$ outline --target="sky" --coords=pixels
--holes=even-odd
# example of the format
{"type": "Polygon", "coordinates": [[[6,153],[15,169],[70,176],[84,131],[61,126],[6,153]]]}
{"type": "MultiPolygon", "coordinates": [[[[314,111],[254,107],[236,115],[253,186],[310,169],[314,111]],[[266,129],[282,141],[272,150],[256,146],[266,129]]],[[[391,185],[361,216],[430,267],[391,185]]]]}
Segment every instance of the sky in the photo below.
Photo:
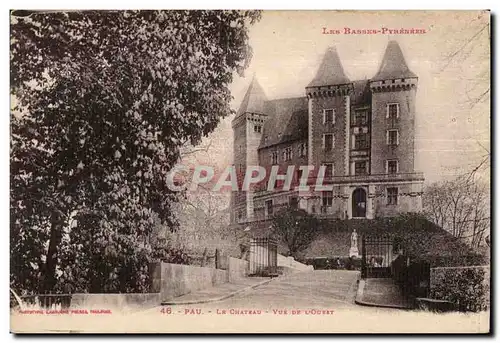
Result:
{"type": "MultiPolygon", "coordinates": [[[[490,78],[489,13],[476,11],[442,11],[438,12],[410,11],[403,12],[297,11],[264,11],[260,22],[251,27],[249,34],[253,57],[244,77],[236,76],[230,87],[233,97],[232,108],[237,111],[254,73],[269,99],[305,96],[305,87],[312,79],[327,48],[333,46],[337,49],[347,76],[353,80],[373,77],[377,71],[388,41],[394,39],[399,43],[409,67],[419,78],[416,108],[416,170],[424,172],[427,183],[450,178],[457,174],[471,169],[479,163],[490,148],[490,108],[488,91],[477,105],[471,107],[471,100],[479,96],[489,89],[490,78]],[[372,35],[323,34],[323,29],[338,29],[343,33],[345,27],[353,29],[426,29],[426,34],[378,34],[372,35]]],[[[207,139],[211,142],[208,158],[223,168],[232,163],[232,140],[231,117],[223,120],[219,126],[207,139]]],[[[489,178],[489,168],[483,172],[489,178]]]]}

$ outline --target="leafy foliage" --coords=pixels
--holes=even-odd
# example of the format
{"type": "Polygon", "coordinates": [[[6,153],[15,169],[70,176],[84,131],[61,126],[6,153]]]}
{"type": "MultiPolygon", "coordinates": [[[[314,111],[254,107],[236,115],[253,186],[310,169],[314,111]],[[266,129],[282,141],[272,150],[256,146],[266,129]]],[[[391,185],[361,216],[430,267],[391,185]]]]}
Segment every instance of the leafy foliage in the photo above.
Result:
{"type": "Polygon", "coordinates": [[[11,93],[16,99],[11,122],[11,280],[15,288],[37,291],[41,284],[45,290],[55,290],[57,276],[65,277],[87,290],[125,291],[143,289],[147,273],[146,264],[151,257],[150,235],[159,224],[175,230],[177,222],[170,209],[178,196],[167,188],[167,174],[179,158],[179,147],[188,142],[194,145],[215,128],[221,118],[231,114],[229,85],[235,71],[241,73],[248,65],[252,53],[248,43],[248,27],[260,18],[260,13],[253,11],[78,11],[48,13],[34,12],[22,17],[11,16],[11,93]]]}
{"type": "Polygon", "coordinates": [[[310,258],[304,259],[300,262],[313,266],[315,270],[328,270],[332,269],[345,270],[360,270],[361,266],[361,259],[359,258],[344,256],[339,256],[337,257],[333,257],[325,258],[327,257],[310,258]]]}
{"type": "Polygon", "coordinates": [[[316,237],[316,233],[318,232],[319,222],[317,218],[307,213],[306,211],[292,207],[287,207],[278,212],[273,218],[272,225],[273,234],[276,235],[279,240],[287,246],[289,256],[297,257],[299,253],[306,249],[313,241],[316,237]]]}
{"type": "Polygon", "coordinates": [[[306,257],[325,256],[329,258],[348,255],[351,235],[354,229],[358,232],[358,248],[361,250],[361,241],[363,235],[387,236],[392,238],[395,244],[400,245],[411,258],[416,258],[440,256],[462,256],[469,255],[473,252],[469,246],[428,220],[422,214],[408,213],[394,217],[371,219],[343,220],[320,219],[320,223],[316,230],[318,235],[304,253],[306,257]]]}
{"type": "Polygon", "coordinates": [[[438,268],[433,271],[431,290],[430,296],[435,299],[446,300],[456,304],[461,311],[471,311],[476,312],[486,310],[489,302],[488,298],[489,296],[488,285],[484,268],[480,267],[469,267],[465,268],[438,268]]]}
{"type": "Polygon", "coordinates": [[[167,263],[180,264],[184,264],[186,265],[191,263],[191,259],[189,255],[182,250],[184,249],[166,247],[162,246],[155,250],[154,255],[155,259],[167,263]]]}

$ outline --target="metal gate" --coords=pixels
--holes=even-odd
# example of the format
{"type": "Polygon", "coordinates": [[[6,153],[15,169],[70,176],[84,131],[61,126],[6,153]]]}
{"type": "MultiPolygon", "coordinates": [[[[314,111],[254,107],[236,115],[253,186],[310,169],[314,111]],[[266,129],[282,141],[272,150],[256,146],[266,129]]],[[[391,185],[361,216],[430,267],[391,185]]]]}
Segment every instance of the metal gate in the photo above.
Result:
{"type": "Polygon", "coordinates": [[[250,275],[274,274],[277,273],[277,242],[270,238],[253,238],[250,243],[249,263],[250,275]]]}
{"type": "Polygon", "coordinates": [[[387,278],[391,277],[391,265],[393,254],[393,245],[392,238],[387,235],[362,235],[362,250],[361,273],[361,278],[387,278]]]}

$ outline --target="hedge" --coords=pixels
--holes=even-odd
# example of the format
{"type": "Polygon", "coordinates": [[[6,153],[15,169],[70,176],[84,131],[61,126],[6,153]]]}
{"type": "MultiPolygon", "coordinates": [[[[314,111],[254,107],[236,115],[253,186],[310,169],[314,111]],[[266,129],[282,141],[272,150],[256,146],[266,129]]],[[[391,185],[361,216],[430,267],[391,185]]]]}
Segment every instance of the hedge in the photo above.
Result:
{"type": "Polygon", "coordinates": [[[430,298],[441,300],[446,300],[456,304],[459,310],[466,312],[468,311],[477,312],[489,309],[489,266],[477,266],[475,267],[461,267],[431,268],[430,287],[430,298]]]}
{"type": "Polygon", "coordinates": [[[468,254],[466,255],[450,255],[446,256],[438,255],[432,255],[424,256],[420,259],[429,263],[431,268],[440,267],[463,267],[472,266],[489,265],[489,260],[486,256],[479,254],[468,254]]]}

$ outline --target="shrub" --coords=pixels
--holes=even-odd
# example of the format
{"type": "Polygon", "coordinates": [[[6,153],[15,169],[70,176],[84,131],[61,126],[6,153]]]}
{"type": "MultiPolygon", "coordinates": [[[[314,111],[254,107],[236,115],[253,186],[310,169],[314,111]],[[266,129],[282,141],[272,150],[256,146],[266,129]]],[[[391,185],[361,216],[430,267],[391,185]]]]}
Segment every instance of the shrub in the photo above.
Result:
{"type": "Polygon", "coordinates": [[[422,258],[426,261],[433,267],[452,267],[473,266],[477,266],[490,264],[486,256],[479,254],[468,254],[466,255],[451,255],[447,256],[437,255],[432,255],[426,256],[422,258]]]}
{"type": "Polygon", "coordinates": [[[315,270],[327,270],[331,269],[352,270],[361,270],[361,258],[355,258],[344,256],[339,257],[330,257],[303,259],[298,261],[305,264],[313,266],[315,270]],[[340,261],[337,264],[337,259],[340,261]]]}
{"type": "Polygon", "coordinates": [[[468,311],[477,312],[485,310],[489,307],[489,284],[486,278],[486,273],[487,267],[458,267],[456,268],[433,268],[431,271],[431,280],[430,297],[436,299],[449,301],[455,303],[460,311],[468,311]]]}
{"type": "Polygon", "coordinates": [[[286,255],[297,257],[300,256],[301,252],[308,248],[317,236],[318,230],[320,223],[317,218],[303,210],[288,206],[277,213],[272,220],[272,228],[273,236],[285,246],[287,247],[288,251],[286,255]]]}
{"type": "Polygon", "coordinates": [[[165,263],[182,264],[191,264],[191,259],[182,249],[168,248],[166,247],[156,248],[153,254],[153,258],[165,263]]]}
{"type": "Polygon", "coordinates": [[[430,265],[427,261],[423,260],[412,260],[407,268],[407,275],[405,280],[403,284],[405,294],[411,297],[426,297],[430,286],[429,284],[430,278],[430,265]]]}

